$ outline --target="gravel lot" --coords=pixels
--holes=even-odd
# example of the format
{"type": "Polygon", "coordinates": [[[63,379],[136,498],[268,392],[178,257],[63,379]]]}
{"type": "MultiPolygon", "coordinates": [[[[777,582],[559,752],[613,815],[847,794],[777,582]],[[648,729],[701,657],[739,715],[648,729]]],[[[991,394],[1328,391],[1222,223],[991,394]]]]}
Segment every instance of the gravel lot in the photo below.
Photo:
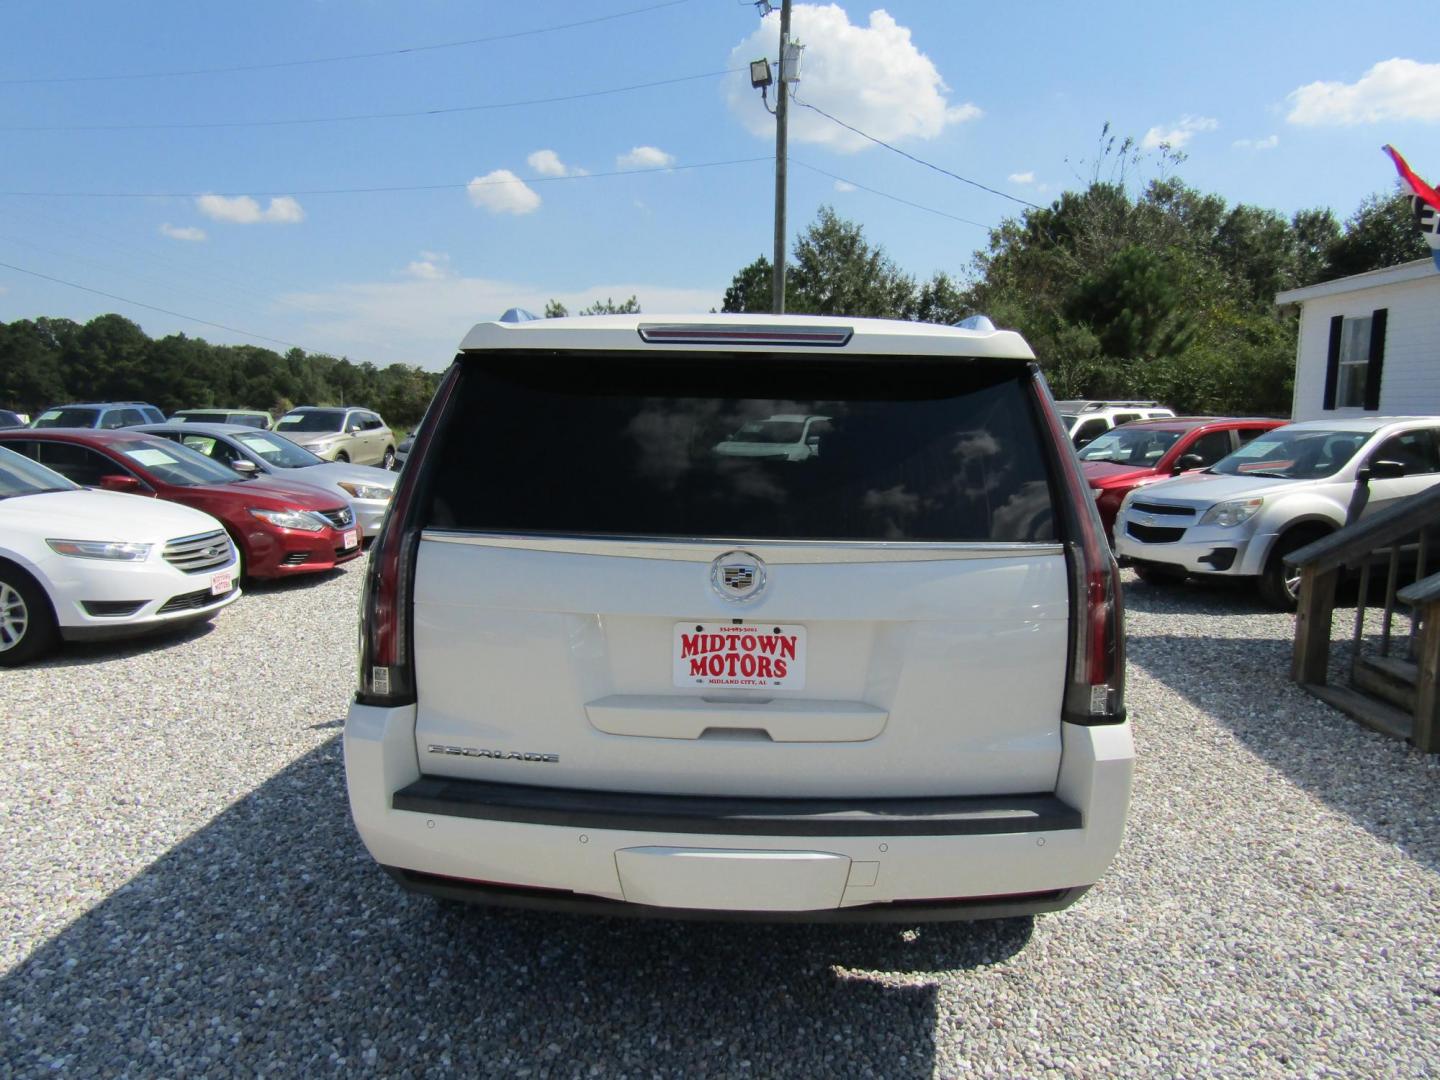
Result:
{"type": "Polygon", "coordinates": [[[351,688],[359,565],[320,580],[256,589],[203,631],[141,646],[71,648],[42,667],[0,672],[0,1076],[355,1074],[954,1076],[959,1075],[1434,1075],[1440,1071],[1440,765],[1361,729],[1287,683],[1291,623],[1234,589],[1152,590],[1130,578],[1130,704],[1141,755],[1129,835],[1111,875],[1067,913],[999,924],[821,928],[608,921],[449,909],[403,895],[369,860],[348,822],[337,734],[351,688]]]}

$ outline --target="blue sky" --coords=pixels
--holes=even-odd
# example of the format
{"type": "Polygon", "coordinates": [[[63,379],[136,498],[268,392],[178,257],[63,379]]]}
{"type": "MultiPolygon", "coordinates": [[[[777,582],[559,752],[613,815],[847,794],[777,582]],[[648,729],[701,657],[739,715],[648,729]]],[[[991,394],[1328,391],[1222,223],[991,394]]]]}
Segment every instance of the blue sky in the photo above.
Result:
{"type": "MultiPolygon", "coordinates": [[[[598,297],[636,294],[647,313],[716,308],[734,272],[772,246],[773,130],[743,75],[716,75],[775,49],[775,19],[738,0],[543,0],[525,5],[427,0],[254,0],[240,7],[149,0],[143,5],[54,0],[8,7],[0,49],[0,262],[231,328],[218,329],[0,267],[0,320],[122,312],[155,336],[178,331],[220,342],[290,343],[364,360],[443,366],[470,323],[556,296],[575,309],[598,297]],[[320,123],[281,122],[448,109],[568,96],[667,80],[669,85],[544,104],[320,123]],[[416,51],[323,63],[290,62],[402,49],[416,51]],[[94,78],[220,68],[250,69],[139,78],[94,78]],[[425,48],[501,34],[504,40],[425,48]]],[[[1177,174],[1200,189],[1283,211],[1330,205],[1342,218],[1395,175],[1379,146],[1393,142],[1424,177],[1440,177],[1440,56],[1404,8],[1346,3],[1077,4],[981,5],[948,0],[894,0],[890,3],[796,4],[795,33],[807,45],[799,97],[922,158],[1019,199],[1043,203],[1089,178],[1103,122],[1122,135],[1181,143],[1189,157],[1177,174]]],[[[920,166],[799,109],[792,124],[789,218],[792,236],[826,203],[857,222],[911,274],[964,273],[990,227],[1022,206],[920,166]],[[837,185],[835,175],[893,197],[837,185]]]]}

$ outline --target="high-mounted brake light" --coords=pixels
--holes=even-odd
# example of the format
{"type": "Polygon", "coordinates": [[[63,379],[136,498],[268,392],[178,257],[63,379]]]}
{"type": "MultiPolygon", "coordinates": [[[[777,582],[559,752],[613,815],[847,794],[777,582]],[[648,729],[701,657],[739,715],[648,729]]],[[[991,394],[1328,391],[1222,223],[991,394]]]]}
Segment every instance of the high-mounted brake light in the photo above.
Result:
{"type": "Polygon", "coordinates": [[[1069,511],[1070,533],[1071,604],[1078,617],[1072,618],[1072,647],[1063,710],[1064,719],[1073,723],[1096,724],[1119,723],[1125,719],[1124,696],[1125,675],[1123,601],[1118,567],[1105,539],[1097,508],[1042,374],[1035,375],[1042,402],[1045,421],[1054,444],[1069,511]]]}
{"type": "Polygon", "coordinates": [[[649,344],[703,344],[824,347],[843,347],[853,338],[853,328],[846,326],[828,327],[796,326],[747,326],[688,324],[642,324],[637,328],[641,339],[649,344]]]}
{"type": "Polygon", "coordinates": [[[453,365],[439,386],[418,429],[407,469],[403,471],[380,533],[373,546],[365,577],[360,631],[358,703],[391,707],[416,701],[411,632],[411,595],[418,530],[419,489],[426,478],[425,455],[458,380],[458,368],[453,365]]]}

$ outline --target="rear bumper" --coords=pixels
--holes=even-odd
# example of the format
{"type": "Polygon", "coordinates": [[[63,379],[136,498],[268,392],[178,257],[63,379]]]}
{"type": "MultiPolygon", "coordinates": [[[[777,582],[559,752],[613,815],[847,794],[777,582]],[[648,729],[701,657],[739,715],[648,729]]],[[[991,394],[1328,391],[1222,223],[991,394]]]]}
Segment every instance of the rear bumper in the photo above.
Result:
{"type": "Polygon", "coordinates": [[[1133,749],[1128,725],[1089,727],[1065,724],[1061,771],[1054,794],[987,799],[902,799],[885,801],[741,800],[560,791],[524,785],[476,783],[421,776],[414,745],[414,706],[388,709],[356,704],[350,709],[344,736],[347,782],[355,825],[372,856],[414,890],[486,903],[670,917],[796,919],[802,920],[987,918],[1064,908],[1102,875],[1120,845],[1130,795],[1133,749]]]}

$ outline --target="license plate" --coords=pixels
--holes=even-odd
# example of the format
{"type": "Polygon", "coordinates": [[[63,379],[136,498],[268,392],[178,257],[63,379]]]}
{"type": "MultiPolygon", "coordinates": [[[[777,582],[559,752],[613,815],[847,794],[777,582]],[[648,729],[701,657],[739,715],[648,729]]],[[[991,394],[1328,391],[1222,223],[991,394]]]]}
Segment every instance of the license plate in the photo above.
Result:
{"type": "Polygon", "coordinates": [[[210,591],[212,595],[219,596],[229,593],[233,587],[233,572],[226,571],[212,576],[210,591]]]}
{"type": "Polygon", "coordinates": [[[701,623],[675,623],[673,642],[673,679],[675,687],[802,689],[805,683],[806,629],[800,625],[701,623]]]}
{"type": "Polygon", "coordinates": [[[342,546],[347,549],[357,546],[358,542],[358,532],[352,529],[344,532],[342,539],[342,546]]]}

